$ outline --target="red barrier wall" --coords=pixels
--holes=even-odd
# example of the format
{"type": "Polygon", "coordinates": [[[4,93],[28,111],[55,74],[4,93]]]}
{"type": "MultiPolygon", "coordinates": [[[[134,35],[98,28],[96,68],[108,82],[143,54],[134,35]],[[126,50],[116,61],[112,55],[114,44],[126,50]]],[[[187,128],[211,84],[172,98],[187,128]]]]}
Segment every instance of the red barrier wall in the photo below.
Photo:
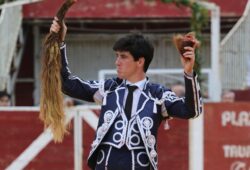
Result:
{"type": "MultiPolygon", "coordinates": [[[[6,112],[0,111],[0,170],[4,169],[15,159],[31,144],[33,140],[37,138],[43,130],[43,126],[41,122],[38,117],[38,112],[30,112],[18,111],[6,112]]],[[[65,138],[62,144],[56,144],[52,142],[36,157],[32,161],[25,169],[28,170],[64,170],[68,170],[73,169],[73,143],[72,136],[70,135],[65,138]]]]}
{"type": "Polygon", "coordinates": [[[215,103],[211,104],[205,104],[205,140],[204,144],[205,154],[205,170],[249,170],[250,168],[250,111],[250,103],[215,103]]]}
{"type": "MultiPolygon", "coordinates": [[[[38,113],[36,112],[13,111],[9,112],[4,111],[0,111],[0,169],[4,169],[26,149],[43,131],[43,126],[41,122],[38,118],[38,113]]],[[[159,128],[158,139],[159,165],[160,170],[168,169],[169,170],[188,170],[188,121],[184,120],[171,120],[169,123],[171,127],[167,131],[163,129],[163,125],[159,128]]],[[[26,170],[72,170],[74,167],[73,135],[73,129],[70,130],[70,135],[66,136],[62,144],[58,144],[52,142],[39,153],[25,169],[26,170]]],[[[84,140],[83,148],[84,152],[83,159],[84,169],[88,170],[86,162],[92,140],[94,136],[94,131],[87,123],[83,122],[83,142],[84,140]]]]}

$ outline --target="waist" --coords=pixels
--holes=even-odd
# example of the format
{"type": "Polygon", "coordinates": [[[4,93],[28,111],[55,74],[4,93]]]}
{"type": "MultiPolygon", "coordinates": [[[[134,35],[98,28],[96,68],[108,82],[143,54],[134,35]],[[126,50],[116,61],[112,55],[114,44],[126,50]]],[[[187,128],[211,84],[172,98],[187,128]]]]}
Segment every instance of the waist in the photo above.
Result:
{"type": "Polygon", "coordinates": [[[101,145],[99,149],[99,152],[97,160],[97,169],[103,169],[100,167],[108,167],[108,169],[119,169],[123,170],[123,168],[127,170],[134,169],[142,168],[146,170],[148,170],[150,166],[149,158],[148,157],[145,149],[143,149],[129,150],[126,145],[125,145],[120,148],[116,148],[110,145],[101,145]]]}

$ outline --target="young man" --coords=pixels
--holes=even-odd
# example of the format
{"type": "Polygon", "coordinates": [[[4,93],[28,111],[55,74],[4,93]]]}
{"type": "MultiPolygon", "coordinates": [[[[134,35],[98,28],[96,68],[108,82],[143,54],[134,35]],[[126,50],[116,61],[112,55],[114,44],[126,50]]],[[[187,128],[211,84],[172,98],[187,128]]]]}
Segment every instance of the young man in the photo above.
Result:
{"type": "MultiPolygon", "coordinates": [[[[177,97],[172,91],[158,84],[150,83],[146,75],[147,70],[153,57],[154,49],[151,43],[141,35],[137,34],[132,34],[118,40],[113,46],[116,56],[115,64],[117,69],[117,77],[106,80],[103,82],[82,80],[75,76],[71,76],[68,66],[66,55],[66,45],[64,42],[61,47],[62,63],[62,76],[63,92],[69,96],[91,102],[95,102],[102,105],[97,129],[95,138],[92,144],[88,160],[88,164],[91,169],[100,170],[108,169],[109,170],[144,170],[157,169],[157,161],[158,159],[156,147],[157,131],[162,121],[171,117],[176,117],[184,119],[194,118],[200,115],[202,111],[201,97],[199,91],[199,87],[197,83],[197,77],[193,71],[194,62],[195,60],[194,49],[190,47],[185,47],[186,51],[181,59],[184,68],[185,90],[186,90],[185,99],[177,97]]],[[[57,33],[61,29],[55,20],[49,30],[57,33]]],[[[63,23],[64,30],[60,38],[64,41],[67,28],[63,23]]]]}

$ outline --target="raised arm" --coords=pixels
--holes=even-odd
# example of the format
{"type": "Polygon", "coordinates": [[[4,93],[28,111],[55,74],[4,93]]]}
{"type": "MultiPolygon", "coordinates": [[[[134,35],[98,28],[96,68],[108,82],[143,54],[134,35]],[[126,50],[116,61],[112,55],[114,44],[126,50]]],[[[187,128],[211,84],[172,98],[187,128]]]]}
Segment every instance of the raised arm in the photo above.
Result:
{"type": "Polygon", "coordinates": [[[60,32],[61,28],[57,21],[57,17],[55,17],[51,26],[50,31],[53,32],[57,33],[59,32],[61,33],[60,38],[61,36],[62,43],[60,48],[61,56],[61,61],[62,65],[61,69],[62,83],[62,91],[69,96],[83,100],[91,102],[94,102],[93,96],[98,89],[100,84],[96,81],[87,81],[83,80],[76,76],[72,75],[68,66],[68,63],[66,50],[66,46],[65,42],[64,42],[67,31],[67,27],[63,21],[62,24],[63,27],[61,32],[60,32]]]}
{"type": "Polygon", "coordinates": [[[83,100],[91,102],[94,102],[94,95],[98,90],[100,86],[100,83],[97,81],[87,81],[83,80],[76,76],[73,76],[70,71],[68,65],[68,63],[66,53],[66,44],[64,44],[61,48],[62,67],[61,71],[62,81],[62,91],[69,96],[83,100]]]}
{"type": "Polygon", "coordinates": [[[197,76],[193,69],[195,61],[195,49],[197,44],[195,43],[199,43],[195,38],[194,36],[193,43],[194,44],[192,47],[188,46],[184,47],[184,51],[181,55],[181,60],[183,67],[184,71],[185,87],[185,99],[184,97],[182,101],[176,97],[174,93],[168,91],[163,93],[168,94],[163,96],[165,99],[164,105],[168,116],[177,117],[186,119],[190,118],[194,118],[198,116],[203,112],[203,108],[202,99],[200,91],[200,87],[197,80],[197,76]]]}

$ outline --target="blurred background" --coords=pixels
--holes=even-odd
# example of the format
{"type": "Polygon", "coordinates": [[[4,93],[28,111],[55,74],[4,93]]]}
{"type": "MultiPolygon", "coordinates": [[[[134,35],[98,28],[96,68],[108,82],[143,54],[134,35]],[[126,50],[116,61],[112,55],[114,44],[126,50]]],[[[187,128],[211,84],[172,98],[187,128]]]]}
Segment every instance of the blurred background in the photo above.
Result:
{"type": "MultiPolygon", "coordinates": [[[[155,55],[148,72],[151,81],[158,82],[170,88],[181,97],[185,92],[184,86],[183,72],[178,53],[172,41],[173,36],[179,33],[184,34],[195,30],[202,45],[197,53],[199,59],[198,68],[205,109],[203,116],[189,122],[175,119],[169,121],[170,129],[166,130],[162,127],[159,132],[159,170],[245,170],[250,169],[250,133],[248,129],[250,125],[250,47],[250,16],[249,12],[250,0],[123,0],[78,0],[67,13],[65,20],[68,30],[66,40],[69,65],[72,73],[86,80],[98,80],[115,76],[115,55],[112,49],[113,43],[119,38],[131,32],[141,32],[152,42],[155,48],[155,55]]],[[[63,143],[55,144],[49,131],[43,131],[43,126],[38,117],[39,112],[41,53],[43,40],[49,29],[57,10],[64,1],[60,0],[0,0],[0,142],[0,169],[15,170],[21,169],[40,170],[88,169],[86,161],[98,119],[99,107],[88,103],[65,96],[65,104],[71,127],[70,133],[65,138],[63,143]]]]}

